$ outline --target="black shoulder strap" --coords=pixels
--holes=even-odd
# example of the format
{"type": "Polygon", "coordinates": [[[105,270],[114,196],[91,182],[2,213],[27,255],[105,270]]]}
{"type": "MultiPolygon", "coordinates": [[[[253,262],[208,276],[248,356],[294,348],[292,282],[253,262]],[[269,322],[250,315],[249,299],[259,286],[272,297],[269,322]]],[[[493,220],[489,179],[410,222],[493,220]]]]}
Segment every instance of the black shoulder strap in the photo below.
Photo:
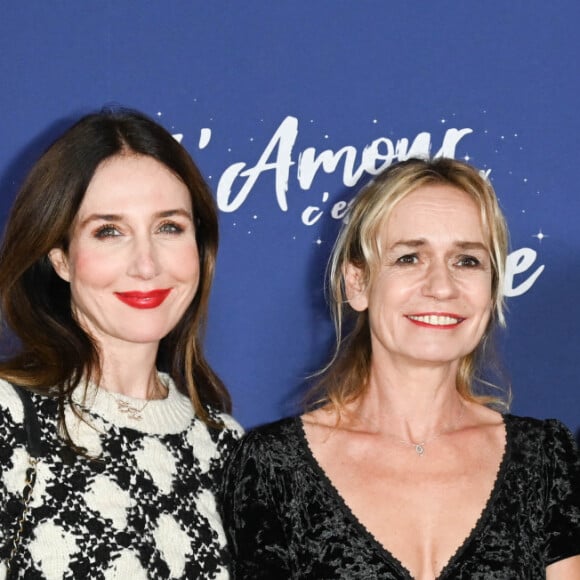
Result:
{"type": "Polygon", "coordinates": [[[38,421],[36,410],[29,391],[26,389],[17,385],[13,385],[22,402],[24,410],[24,425],[27,437],[27,448],[30,456],[37,458],[42,455],[42,448],[40,427],[38,421]]]}

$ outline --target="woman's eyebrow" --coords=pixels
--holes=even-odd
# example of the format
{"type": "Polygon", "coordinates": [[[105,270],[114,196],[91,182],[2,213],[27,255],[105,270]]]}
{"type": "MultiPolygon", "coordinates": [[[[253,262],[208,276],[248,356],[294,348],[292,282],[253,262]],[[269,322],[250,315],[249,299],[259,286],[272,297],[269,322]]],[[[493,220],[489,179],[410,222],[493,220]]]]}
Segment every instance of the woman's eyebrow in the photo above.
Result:
{"type": "Polygon", "coordinates": [[[171,217],[176,215],[184,217],[190,220],[194,220],[191,212],[185,209],[180,208],[178,209],[166,210],[155,214],[156,217],[171,217]]]}
{"type": "Polygon", "coordinates": [[[95,221],[100,221],[117,222],[123,220],[123,214],[101,214],[95,213],[91,214],[82,220],[79,224],[79,226],[83,227],[89,223],[95,221]]]}
{"type": "Polygon", "coordinates": [[[485,244],[481,242],[469,241],[457,241],[454,245],[461,249],[469,250],[476,249],[482,250],[487,252],[488,248],[485,244]]]}
{"type": "MultiPolygon", "coordinates": [[[[83,227],[92,222],[96,221],[119,222],[124,220],[126,215],[122,214],[104,213],[106,214],[97,213],[93,213],[82,220],[79,224],[82,228],[83,227]]],[[[185,209],[177,208],[178,209],[173,209],[161,211],[154,214],[154,218],[163,218],[175,216],[181,216],[191,221],[193,221],[192,213],[185,209]]]]}

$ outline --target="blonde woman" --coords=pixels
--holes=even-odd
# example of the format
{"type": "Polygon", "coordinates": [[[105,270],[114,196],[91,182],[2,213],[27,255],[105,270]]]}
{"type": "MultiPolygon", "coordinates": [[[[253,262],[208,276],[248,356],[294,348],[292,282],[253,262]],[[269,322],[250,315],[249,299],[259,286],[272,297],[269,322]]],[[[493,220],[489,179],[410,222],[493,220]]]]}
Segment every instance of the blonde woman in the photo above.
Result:
{"type": "Polygon", "coordinates": [[[492,188],[470,165],[449,159],[410,159],[387,169],[358,194],[332,254],[329,270],[331,300],[339,339],[338,351],[311,396],[316,403],[306,414],[263,427],[247,435],[229,467],[224,506],[225,523],[235,560],[235,579],[310,579],[453,580],[537,578],[564,580],[580,579],[580,461],[572,436],[561,423],[500,414],[504,401],[481,391],[479,376],[495,326],[504,323],[502,286],[507,247],[507,228],[492,188]]]}

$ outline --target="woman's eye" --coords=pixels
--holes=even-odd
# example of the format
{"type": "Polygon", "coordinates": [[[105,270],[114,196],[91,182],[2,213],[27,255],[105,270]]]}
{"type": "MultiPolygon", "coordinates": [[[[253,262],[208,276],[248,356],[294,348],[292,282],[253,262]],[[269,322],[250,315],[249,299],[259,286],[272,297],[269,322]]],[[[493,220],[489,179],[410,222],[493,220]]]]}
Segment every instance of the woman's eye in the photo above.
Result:
{"type": "Polygon", "coordinates": [[[417,263],[418,259],[418,258],[417,254],[408,254],[402,256],[397,259],[397,263],[402,264],[412,264],[417,263]]]}
{"type": "Polygon", "coordinates": [[[457,263],[459,266],[466,267],[476,267],[480,265],[481,264],[480,260],[473,256],[460,256],[460,257],[457,263]]]}
{"type": "Polygon", "coordinates": [[[177,234],[181,233],[185,230],[182,226],[174,222],[166,222],[161,224],[158,231],[162,233],[177,234]]]}
{"type": "Polygon", "coordinates": [[[104,225],[99,227],[93,235],[97,238],[105,238],[119,236],[122,234],[119,231],[115,226],[111,225],[104,225]]]}

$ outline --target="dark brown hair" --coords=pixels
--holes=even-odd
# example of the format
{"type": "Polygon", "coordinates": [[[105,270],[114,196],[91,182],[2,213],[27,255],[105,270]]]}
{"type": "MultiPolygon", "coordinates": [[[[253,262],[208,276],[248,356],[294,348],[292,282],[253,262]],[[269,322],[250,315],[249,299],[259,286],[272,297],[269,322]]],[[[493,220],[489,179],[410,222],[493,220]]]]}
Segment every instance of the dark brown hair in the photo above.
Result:
{"type": "Polygon", "coordinates": [[[4,321],[20,340],[19,352],[0,364],[0,377],[37,391],[59,397],[60,426],[71,444],[64,422],[65,405],[71,403],[72,391],[87,377],[96,378],[100,376],[99,352],[93,340],[77,323],[72,313],[69,284],[57,276],[48,258],[49,251],[54,248],[68,249],[71,228],[89,184],[97,168],[108,158],[126,154],[144,155],[156,159],[182,180],[190,192],[200,261],[200,280],[196,295],[176,327],[160,342],[157,365],[171,375],[179,390],[190,397],[196,413],[206,422],[210,422],[206,404],[228,412],[232,404],[226,388],[205,359],[202,342],[218,245],[218,219],[214,199],[199,170],[183,146],[163,127],[137,111],[119,108],[90,114],[82,118],[51,145],[29,172],[13,204],[0,250],[0,305],[4,321]]]}

